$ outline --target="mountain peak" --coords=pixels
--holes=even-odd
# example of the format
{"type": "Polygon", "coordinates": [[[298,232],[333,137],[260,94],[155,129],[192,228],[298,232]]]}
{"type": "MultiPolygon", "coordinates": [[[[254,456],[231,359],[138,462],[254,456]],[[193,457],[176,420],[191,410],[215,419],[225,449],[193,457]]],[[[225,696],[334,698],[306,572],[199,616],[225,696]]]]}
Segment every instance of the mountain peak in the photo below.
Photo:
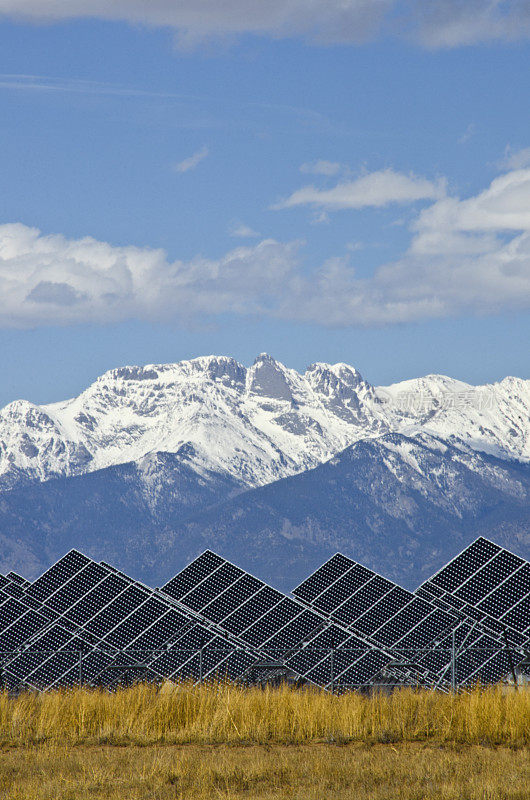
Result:
{"type": "Polygon", "coordinates": [[[353,443],[386,433],[423,430],[446,441],[503,457],[530,461],[530,382],[512,378],[486,387],[474,387],[444,376],[433,375],[376,389],[364,379],[357,369],[345,363],[314,362],[303,375],[287,367],[267,353],[260,353],[249,369],[229,356],[208,355],[176,363],[123,366],[105,373],[76,398],[42,407],[20,399],[0,410],[0,485],[10,488],[21,481],[37,481],[79,475],[115,465],[141,461],[148,453],[164,451],[193,464],[193,470],[221,474],[248,486],[259,486],[319,465],[353,443]]]}
{"type": "Polygon", "coordinates": [[[255,395],[276,400],[281,400],[289,402],[293,402],[293,396],[288,377],[288,372],[284,365],[278,362],[267,353],[262,353],[258,355],[249,371],[248,389],[249,393],[255,395]]]}

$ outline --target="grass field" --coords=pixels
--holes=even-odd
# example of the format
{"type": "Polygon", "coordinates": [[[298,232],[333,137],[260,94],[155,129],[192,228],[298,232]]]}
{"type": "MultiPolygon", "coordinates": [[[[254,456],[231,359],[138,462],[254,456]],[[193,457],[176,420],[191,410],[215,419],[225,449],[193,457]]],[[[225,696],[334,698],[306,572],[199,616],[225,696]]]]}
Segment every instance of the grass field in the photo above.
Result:
{"type": "Polygon", "coordinates": [[[169,798],[212,799],[289,798],[302,800],[527,800],[530,795],[530,692],[490,689],[457,695],[405,690],[367,698],[356,694],[335,697],[322,692],[286,689],[248,689],[219,685],[196,687],[183,685],[175,687],[140,686],[113,694],[86,690],[41,694],[29,693],[13,698],[0,694],[0,797],[9,800],[165,800],[169,798]]]}

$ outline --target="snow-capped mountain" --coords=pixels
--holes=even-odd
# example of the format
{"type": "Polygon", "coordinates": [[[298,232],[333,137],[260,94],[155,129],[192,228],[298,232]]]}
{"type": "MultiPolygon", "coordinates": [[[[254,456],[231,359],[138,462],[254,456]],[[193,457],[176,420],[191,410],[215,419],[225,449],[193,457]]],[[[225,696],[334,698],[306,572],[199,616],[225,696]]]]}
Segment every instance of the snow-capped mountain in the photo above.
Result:
{"type": "Polygon", "coordinates": [[[228,357],[203,357],[174,364],[124,367],[107,372],[75,399],[43,406],[19,399],[0,411],[0,488],[7,489],[33,482],[84,474],[115,465],[138,462],[154,452],[177,454],[206,481],[213,472],[231,479],[242,489],[258,487],[317,466],[356,442],[394,432],[409,434],[424,431],[464,449],[471,448],[504,458],[530,461],[530,382],[510,377],[496,384],[476,387],[441,376],[433,375],[384,387],[370,386],[354,367],[344,364],[315,363],[302,375],[262,353],[249,369],[228,357]]]}
{"type": "Polygon", "coordinates": [[[125,367],[107,372],[75,399],[40,407],[24,401],[13,402],[0,412],[0,477],[6,489],[24,481],[42,480],[77,475],[122,463],[136,461],[155,451],[174,453],[192,450],[196,471],[212,470],[234,477],[244,487],[258,486],[317,465],[359,438],[385,430],[385,424],[373,415],[374,391],[351,366],[314,364],[303,376],[262,354],[249,370],[229,357],[205,357],[170,365],[150,365],[146,367],[125,367]]]}
{"type": "Polygon", "coordinates": [[[422,378],[400,382],[386,387],[379,387],[377,391],[388,410],[387,418],[391,429],[405,431],[408,425],[411,430],[423,430],[454,443],[464,442],[474,449],[503,458],[512,458],[526,462],[530,461],[530,381],[509,376],[497,383],[480,386],[474,386],[440,375],[429,375],[422,378]]]}
{"type": "Polygon", "coordinates": [[[212,549],[287,591],[338,550],[413,588],[480,534],[495,540],[527,558],[530,554],[530,464],[501,459],[469,449],[456,448],[422,431],[412,436],[393,433],[358,441],[318,467],[247,491],[237,491],[237,483],[214,474],[198,477],[182,455],[152,454],[136,462],[114,466],[79,476],[26,485],[0,494],[0,573],[13,569],[33,578],[73,546],[98,559],[110,561],[137,578],[159,586],[206,548],[212,549]]]}

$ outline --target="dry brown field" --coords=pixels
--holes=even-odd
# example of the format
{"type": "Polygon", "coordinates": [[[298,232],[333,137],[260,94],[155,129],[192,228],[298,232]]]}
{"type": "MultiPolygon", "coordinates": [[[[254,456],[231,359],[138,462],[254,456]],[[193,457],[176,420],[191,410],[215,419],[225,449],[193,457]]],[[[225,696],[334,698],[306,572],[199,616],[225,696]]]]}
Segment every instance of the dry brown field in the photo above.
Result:
{"type": "Polygon", "coordinates": [[[323,692],[287,689],[248,689],[227,685],[154,687],[145,685],[112,693],[86,690],[46,693],[25,693],[14,699],[0,694],[0,797],[9,800],[158,800],[177,798],[195,800],[228,799],[355,800],[527,800],[530,796],[530,692],[496,688],[451,695],[434,692],[405,690],[366,697],[356,694],[332,696],[323,692]]]}

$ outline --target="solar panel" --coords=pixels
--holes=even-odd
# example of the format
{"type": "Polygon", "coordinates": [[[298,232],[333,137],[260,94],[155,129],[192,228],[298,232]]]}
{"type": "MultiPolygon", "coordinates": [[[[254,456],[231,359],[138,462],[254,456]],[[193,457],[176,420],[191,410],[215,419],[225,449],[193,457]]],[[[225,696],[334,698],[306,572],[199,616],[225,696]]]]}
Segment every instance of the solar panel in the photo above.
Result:
{"type": "Polygon", "coordinates": [[[7,574],[6,578],[26,588],[30,585],[30,581],[15,572],[11,571],[7,574]]]}
{"type": "Polygon", "coordinates": [[[0,576],[0,657],[3,683],[14,690],[24,686],[42,689],[88,682],[111,687],[131,677],[152,680],[219,677],[241,679],[266,661],[282,663],[294,676],[337,691],[375,683],[386,673],[393,679],[448,688],[454,679],[458,685],[498,681],[521,657],[530,637],[530,563],[489,541],[480,538],[413,593],[341,554],[335,555],[287,596],[214,553],[207,550],[159,590],[153,590],[106,563],[97,563],[78,551],[71,551],[31,584],[15,572],[0,576]],[[507,633],[512,652],[505,646],[507,633]]]}
{"type": "MultiPolygon", "coordinates": [[[[372,651],[379,651],[379,657],[368,662],[362,670],[355,674],[361,675],[363,683],[380,671],[382,665],[396,659],[394,655],[381,651],[376,644],[344,632],[339,637],[340,625],[334,625],[318,610],[309,608],[297,599],[290,598],[210,551],[206,551],[161,589],[181,602],[245,642],[264,651],[272,658],[284,658],[287,666],[300,673],[303,678],[325,686],[332,680],[338,685],[344,682],[340,676],[372,651]],[[324,627],[336,632],[335,637],[341,648],[334,665],[329,662],[331,645],[325,645],[321,632],[324,627]],[[195,576],[200,582],[193,589],[190,576],[195,576]]],[[[339,577],[345,565],[345,557],[339,556],[325,569],[328,579],[339,577]]],[[[306,597],[315,595],[320,587],[316,584],[307,588],[306,597]]]]}
{"type": "MultiPolygon", "coordinates": [[[[506,672],[506,641],[487,634],[489,630],[473,628],[486,615],[465,602],[473,595],[481,597],[493,575],[506,574],[517,562],[502,553],[500,548],[480,543],[467,554],[457,569],[451,569],[435,587],[434,591],[409,592],[341,554],[334,556],[294,590],[293,594],[355,633],[362,633],[377,646],[391,649],[403,659],[412,661],[426,671],[422,681],[436,685],[448,684],[453,656],[453,632],[458,631],[456,660],[458,665],[456,678],[458,682],[499,680],[506,672]],[[441,585],[455,585],[457,574],[468,583],[467,599],[451,596],[451,602],[444,602],[439,598],[447,596],[441,585]],[[470,583],[481,560],[492,565],[481,582],[470,583]],[[459,611],[468,607],[467,615],[459,611]]],[[[395,665],[391,673],[401,676],[403,670],[395,665]]]]}
{"type": "MultiPolygon", "coordinates": [[[[97,563],[73,550],[40,577],[27,591],[27,599],[45,613],[38,614],[20,602],[1,618],[11,622],[10,648],[25,646],[25,653],[13,653],[3,664],[4,675],[12,682],[43,688],[78,682],[80,669],[85,678],[109,685],[119,679],[120,672],[131,668],[120,664],[124,657],[143,669],[142,675],[157,678],[193,676],[198,671],[204,677],[221,667],[224,673],[234,677],[234,670],[243,670],[261,658],[261,653],[246,642],[214,630],[215,626],[178,602],[135,581],[109,566],[97,563]],[[236,648],[244,650],[237,659],[233,656],[236,648]],[[163,658],[159,652],[160,648],[165,649],[163,658]],[[197,648],[205,650],[198,655],[197,648]]],[[[195,570],[196,579],[200,579],[199,571],[195,570]]]]}
{"type": "Polygon", "coordinates": [[[375,645],[396,648],[423,647],[434,641],[445,631],[451,630],[458,623],[454,616],[439,609],[385,578],[341,554],[337,554],[293,591],[294,596],[302,598],[312,607],[356,633],[366,635],[375,645]],[[340,564],[340,577],[333,567],[340,564]],[[308,600],[307,586],[311,587],[311,599],[308,600]]]}
{"type": "Polygon", "coordinates": [[[479,623],[499,641],[506,631],[511,645],[522,646],[530,640],[530,563],[518,556],[488,540],[480,537],[432,577],[420,586],[416,594],[426,597],[441,607],[457,608],[459,615],[479,623]]]}

